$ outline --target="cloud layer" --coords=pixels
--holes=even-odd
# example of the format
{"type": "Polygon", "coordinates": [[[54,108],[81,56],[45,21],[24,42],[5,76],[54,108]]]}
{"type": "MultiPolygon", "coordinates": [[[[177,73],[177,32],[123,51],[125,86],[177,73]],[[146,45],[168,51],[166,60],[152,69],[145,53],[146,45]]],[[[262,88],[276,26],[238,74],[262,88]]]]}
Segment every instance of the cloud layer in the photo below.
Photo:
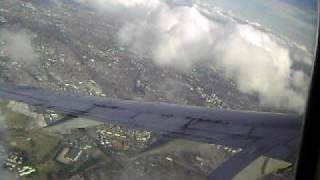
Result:
{"type": "MultiPolygon", "coordinates": [[[[137,53],[150,56],[157,65],[174,67],[179,70],[188,70],[196,63],[205,63],[223,69],[225,75],[235,81],[239,90],[245,93],[258,96],[262,105],[301,112],[304,110],[305,99],[309,77],[301,70],[295,70],[292,68],[294,62],[310,65],[310,55],[307,56],[307,52],[296,54],[294,49],[273,34],[265,32],[249,24],[242,23],[238,23],[222,16],[221,12],[213,12],[211,11],[209,15],[202,12],[206,11],[195,5],[183,6],[168,5],[167,3],[159,0],[133,0],[129,1],[123,0],[119,1],[111,0],[95,0],[89,2],[101,12],[110,12],[109,10],[112,6],[112,12],[119,16],[120,11],[123,22],[118,34],[119,43],[124,46],[137,53]],[[124,12],[131,12],[127,14],[124,12]]],[[[84,3],[89,3],[87,0],[78,0],[84,3]]]]}

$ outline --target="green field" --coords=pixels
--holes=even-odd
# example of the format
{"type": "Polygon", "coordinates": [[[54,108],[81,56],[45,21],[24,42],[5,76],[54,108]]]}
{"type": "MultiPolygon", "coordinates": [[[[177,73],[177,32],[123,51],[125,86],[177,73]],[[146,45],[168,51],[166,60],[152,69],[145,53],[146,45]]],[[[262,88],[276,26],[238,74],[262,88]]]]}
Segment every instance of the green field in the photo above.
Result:
{"type": "Polygon", "coordinates": [[[48,177],[59,178],[54,176],[60,173],[57,173],[63,170],[63,166],[57,163],[53,160],[54,152],[61,142],[60,138],[49,133],[37,126],[36,120],[19,113],[14,112],[10,109],[6,107],[4,103],[1,103],[1,110],[5,117],[5,123],[7,127],[8,136],[7,139],[8,149],[12,151],[23,153],[25,158],[25,163],[34,167],[38,170],[30,177],[23,177],[19,179],[48,179],[48,177]]]}
{"type": "Polygon", "coordinates": [[[6,107],[4,106],[8,103],[7,102],[1,99],[0,100],[0,108],[6,107]]]}

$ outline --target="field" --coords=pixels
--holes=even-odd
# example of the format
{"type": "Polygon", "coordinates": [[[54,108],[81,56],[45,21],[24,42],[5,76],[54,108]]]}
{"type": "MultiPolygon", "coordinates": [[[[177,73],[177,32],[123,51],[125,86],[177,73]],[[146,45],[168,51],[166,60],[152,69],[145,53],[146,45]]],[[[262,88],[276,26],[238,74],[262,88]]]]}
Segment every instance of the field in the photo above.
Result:
{"type": "MultiPolygon", "coordinates": [[[[23,154],[25,164],[30,165],[36,168],[37,172],[32,177],[32,179],[46,179],[53,174],[57,174],[53,172],[61,171],[62,167],[53,160],[55,150],[59,145],[61,140],[59,137],[49,134],[44,130],[36,126],[35,119],[25,116],[25,115],[14,112],[8,108],[2,103],[2,111],[5,116],[5,120],[6,128],[8,133],[7,142],[9,151],[19,152],[23,154]]],[[[27,177],[24,177],[20,179],[31,179],[27,177]]]]}

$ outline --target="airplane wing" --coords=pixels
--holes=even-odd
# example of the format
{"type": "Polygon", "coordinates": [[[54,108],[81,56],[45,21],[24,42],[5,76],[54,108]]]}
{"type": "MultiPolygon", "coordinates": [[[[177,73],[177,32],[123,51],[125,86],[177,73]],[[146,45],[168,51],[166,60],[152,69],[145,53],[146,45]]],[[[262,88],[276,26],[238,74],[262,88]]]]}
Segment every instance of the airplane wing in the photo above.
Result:
{"type": "Polygon", "coordinates": [[[257,112],[240,111],[236,111],[170,104],[155,102],[143,102],[128,100],[121,100],[102,97],[85,96],[62,92],[57,92],[31,87],[2,83],[0,87],[0,98],[22,102],[36,107],[42,109],[48,109],[66,115],[67,119],[74,117],[85,117],[103,122],[110,123],[147,130],[156,133],[161,134],[170,138],[182,138],[227,146],[234,149],[242,148],[241,152],[236,154],[218,168],[210,175],[209,179],[230,179],[253,160],[262,155],[273,158],[289,161],[293,161],[290,157],[294,150],[298,150],[301,123],[299,116],[282,114],[257,112]]]}

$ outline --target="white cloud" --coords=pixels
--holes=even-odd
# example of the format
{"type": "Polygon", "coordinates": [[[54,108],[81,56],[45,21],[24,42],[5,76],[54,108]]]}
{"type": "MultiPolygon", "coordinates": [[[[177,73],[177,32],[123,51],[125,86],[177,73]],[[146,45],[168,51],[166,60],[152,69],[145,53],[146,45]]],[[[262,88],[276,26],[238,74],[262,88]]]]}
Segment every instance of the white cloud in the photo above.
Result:
{"type": "MultiPolygon", "coordinates": [[[[248,24],[240,24],[224,18],[224,22],[221,21],[222,17],[215,18],[220,21],[210,20],[199,11],[196,5],[192,6],[170,6],[159,0],[147,1],[149,0],[125,1],[105,0],[102,2],[115,5],[119,11],[124,8],[130,12],[130,20],[126,21],[119,30],[119,43],[128,47],[134,52],[150,56],[157,65],[164,66],[171,66],[181,70],[188,70],[194,63],[203,62],[211,62],[207,65],[213,65],[222,68],[227,76],[235,81],[240,91],[249,94],[258,96],[262,105],[288,109],[299,112],[303,112],[308,77],[301,71],[297,71],[292,68],[292,63],[298,60],[292,58],[299,57],[296,55],[291,56],[293,49],[271,34],[264,32],[248,24]],[[145,9],[145,13],[140,11],[145,9]]],[[[306,62],[311,62],[300,56],[306,62]]],[[[211,15],[218,16],[219,13],[211,15]]],[[[126,13],[122,16],[126,17],[126,13]]]]}
{"type": "Polygon", "coordinates": [[[3,51],[4,51],[4,54],[14,61],[21,62],[27,64],[29,64],[37,61],[38,60],[38,56],[34,50],[31,39],[31,36],[27,34],[27,33],[23,31],[15,32],[7,30],[2,30],[1,34],[3,38],[2,39],[5,43],[3,51]]]}
{"type": "Polygon", "coordinates": [[[216,62],[225,69],[227,76],[228,76],[236,81],[240,91],[250,94],[258,94],[262,104],[276,107],[293,109],[299,111],[303,109],[303,92],[300,93],[295,91],[291,88],[291,73],[294,72],[291,68],[292,61],[289,57],[288,49],[279,45],[266,34],[260,32],[247,25],[236,25],[235,30],[230,36],[216,46],[215,51],[215,57],[221,59],[216,62]]]}

